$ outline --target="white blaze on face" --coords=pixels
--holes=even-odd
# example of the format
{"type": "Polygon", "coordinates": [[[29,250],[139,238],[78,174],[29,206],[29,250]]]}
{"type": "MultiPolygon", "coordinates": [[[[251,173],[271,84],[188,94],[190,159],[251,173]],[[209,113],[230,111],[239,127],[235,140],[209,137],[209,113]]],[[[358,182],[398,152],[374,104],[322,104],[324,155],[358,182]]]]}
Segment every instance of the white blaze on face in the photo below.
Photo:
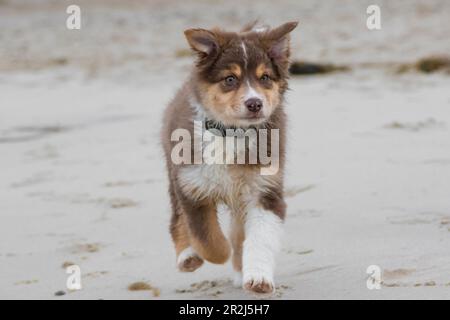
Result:
{"type": "Polygon", "coordinates": [[[246,93],[244,97],[244,102],[250,99],[255,98],[259,99],[264,102],[264,97],[252,87],[249,81],[249,80],[246,81],[247,87],[246,93]]]}
{"type": "MultiPolygon", "coordinates": [[[[261,111],[264,116],[265,113],[264,106],[266,103],[264,96],[264,95],[261,94],[251,86],[250,81],[247,79],[245,83],[246,84],[246,88],[244,96],[242,97],[241,106],[242,109],[244,113],[247,113],[247,107],[245,106],[245,102],[250,99],[260,99],[263,103],[263,107],[261,111]]],[[[243,42],[242,40],[241,45],[243,52],[245,70],[248,66],[248,57],[247,50],[244,40],[243,42]]]]}
{"type": "Polygon", "coordinates": [[[261,110],[262,113],[265,114],[265,109],[264,107],[266,102],[264,96],[260,93],[254,88],[251,85],[249,80],[247,80],[246,83],[246,88],[245,93],[242,99],[242,104],[244,109],[245,107],[245,111],[247,111],[246,109],[245,102],[249,100],[250,99],[258,99],[262,101],[263,105],[262,109],[261,110]]]}
{"type": "Polygon", "coordinates": [[[241,46],[243,50],[244,61],[245,69],[247,69],[248,59],[248,57],[245,43],[244,42],[243,40],[241,43],[241,46]]]}

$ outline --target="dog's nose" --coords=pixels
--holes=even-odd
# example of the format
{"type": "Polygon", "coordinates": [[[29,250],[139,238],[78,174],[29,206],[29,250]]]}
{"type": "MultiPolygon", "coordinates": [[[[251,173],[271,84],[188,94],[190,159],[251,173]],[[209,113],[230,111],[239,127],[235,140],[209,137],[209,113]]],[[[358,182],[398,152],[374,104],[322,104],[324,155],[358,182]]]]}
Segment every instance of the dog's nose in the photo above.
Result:
{"type": "Polygon", "coordinates": [[[263,105],[263,101],[262,103],[261,99],[255,98],[250,98],[252,99],[248,99],[245,103],[245,105],[250,112],[254,112],[255,113],[260,111],[263,105]]]}

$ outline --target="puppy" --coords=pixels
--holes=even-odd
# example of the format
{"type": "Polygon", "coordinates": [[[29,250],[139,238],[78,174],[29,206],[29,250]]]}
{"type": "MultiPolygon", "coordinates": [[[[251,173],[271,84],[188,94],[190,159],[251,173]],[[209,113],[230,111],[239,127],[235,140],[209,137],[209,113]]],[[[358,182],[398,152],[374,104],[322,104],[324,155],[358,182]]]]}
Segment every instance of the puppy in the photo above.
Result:
{"type": "MultiPolygon", "coordinates": [[[[185,272],[193,272],[206,261],[216,264],[224,264],[231,257],[236,276],[235,283],[254,293],[272,293],[274,289],[274,257],[279,246],[286,205],[283,198],[283,173],[285,154],[285,114],[283,109],[284,95],[288,87],[287,83],[290,52],[289,33],[297,26],[297,22],[290,22],[275,28],[255,28],[251,24],[238,33],[219,30],[191,29],[184,31],[187,41],[197,56],[196,64],[189,78],[165,111],[162,138],[170,184],[169,189],[172,211],[170,231],[176,249],[178,269],[185,272]],[[215,162],[205,162],[205,133],[214,131],[214,137],[225,137],[229,130],[240,131],[245,143],[233,151],[232,159],[243,152],[257,154],[256,161],[251,162],[249,154],[244,157],[245,163],[215,162]],[[224,235],[218,221],[218,206],[226,205],[231,214],[231,226],[230,243],[224,235]],[[278,154],[277,165],[273,171],[263,172],[268,163],[262,163],[261,149],[266,150],[269,157],[276,150],[278,154]],[[258,133],[268,132],[269,139],[264,140],[259,136],[251,143],[247,134],[250,129],[258,133]],[[185,135],[180,143],[180,133],[185,135]]],[[[217,155],[223,145],[219,143],[214,151],[217,155]]]]}

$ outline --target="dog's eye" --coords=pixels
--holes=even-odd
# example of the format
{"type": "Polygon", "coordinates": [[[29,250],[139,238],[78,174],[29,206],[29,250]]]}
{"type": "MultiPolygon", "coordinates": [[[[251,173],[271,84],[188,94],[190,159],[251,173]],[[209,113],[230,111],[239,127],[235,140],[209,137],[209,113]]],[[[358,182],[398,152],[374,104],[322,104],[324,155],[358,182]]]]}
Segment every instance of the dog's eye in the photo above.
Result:
{"type": "Polygon", "coordinates": [[[259,79],[263,82],[267,82],[271,80],[270,76],[268,74],[265,74],[259,79]]]}
{"type": "Polygon", "coordinates": [[[224,81],[225,85],[230,86],[235,86],[237,82],[237,78],[233,75],[226,77],[224,81]]]}

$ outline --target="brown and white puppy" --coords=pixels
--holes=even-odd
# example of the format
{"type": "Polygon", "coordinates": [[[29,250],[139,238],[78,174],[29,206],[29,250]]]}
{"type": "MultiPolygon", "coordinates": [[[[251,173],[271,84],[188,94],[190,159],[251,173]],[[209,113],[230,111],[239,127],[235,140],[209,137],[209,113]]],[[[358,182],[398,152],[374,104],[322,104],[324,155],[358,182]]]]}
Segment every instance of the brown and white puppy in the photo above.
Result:
{"type": "MultiPolygon", "coordinates": [[[[232,262],[236,275],[235,283],[250,291],[258,293],[271,293],[274,289],[274,256],[278,248],[286,207],[283,197],[283,174],[286,124],[283,106],[283,98],[288,86],[287,82],[290,52],[289,43],[289,33],[297,26],[297,22],[290,22],[273,29],[267,28],[254,29],[252,24],[238,33],[219,30],[191,29],[184,31],[188,42],[197,55],[198,60],[189,79],[166,109],[162,137],[170,184],[169,190],[172,208],[171,233],[175,245],[178,267],[181,271],[192,272],[201,266],[205,260],[217,264],[224,264],[232,254],[232,262]],[[271,175],[262,175],[260,170],[263,165],[259,161],[255,164],[230,164],[180,163],[173,160],[173,150],[179,141],[174,141],[173,133],[180,129],[189,132],[193,140],[183,142],[189,152],[188,159],[192,160],[200,152],[194,142],[196,135],[202,135],[208,128],[207,123],[214,128],[230,128],[279,129],[279,139],[277,149],[279,153],[279,169],[271,175]],[[232,218],[231,247],[218,222],[217,212],[219,204],[228,207],[232,218]],[[204,125],[199,132],[194,127],[194,121],[201,121],[204,125]]],[[[273,143],[270,138],[268,144],[269,154],[273,143]]],[[[251,145],[247,148],[258,148],[258,145],[251,145]]]]}

